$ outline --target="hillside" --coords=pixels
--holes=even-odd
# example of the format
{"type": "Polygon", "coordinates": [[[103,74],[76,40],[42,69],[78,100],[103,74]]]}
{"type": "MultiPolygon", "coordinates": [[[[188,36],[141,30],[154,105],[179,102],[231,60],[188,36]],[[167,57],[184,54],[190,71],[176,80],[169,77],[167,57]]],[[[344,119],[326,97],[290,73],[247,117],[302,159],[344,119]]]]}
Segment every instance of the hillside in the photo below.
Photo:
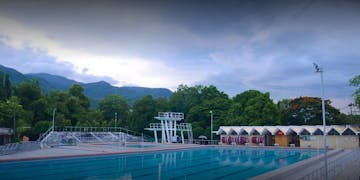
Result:
{"type": "Polygon", "coordinates": [[[167,98],[171,96],[172,92],[168,89],[164,88],[157,88],[135,87],[115,87],[104,81],[97,82],[91,83],[83,83],[72,80],[61,76],[44,73],[39,73],[23,74],[14,69],[10,68],[0,65],[0,71],[9,74],[11,80],[13,84],[17,84],[22,82],[27,79],[36,79],[38,80],[43,92],[47,93],[47,92],[55,90],[66,90],[74,84],[78,83],[84,87],[84,91],[85,95],[89,97],[91,101],[93,107],[102,99],[107,95],[115,94],[124,97],[131,105],[137,100],[147,95],[153,96],[154,98],[165,97],[167,98]]]}

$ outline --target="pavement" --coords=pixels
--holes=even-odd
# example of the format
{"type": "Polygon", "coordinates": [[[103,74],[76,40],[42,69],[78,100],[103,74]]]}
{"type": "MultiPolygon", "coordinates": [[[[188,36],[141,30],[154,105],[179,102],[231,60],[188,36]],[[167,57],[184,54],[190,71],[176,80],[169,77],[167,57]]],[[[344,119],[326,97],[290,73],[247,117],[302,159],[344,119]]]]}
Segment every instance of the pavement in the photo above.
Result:
{"type": "MultiPolygon", "coordinates": [[[[360,179],[360,149],[349,149],[345,150],[341,149],[337,149],[328,152],[327,161],[328,167],[328,179],[343,180],[347,180],[360,179]]],[[[288,179],[296,180],[309,179],[325,179],[324,174],[324,155],[320,155],[320,156],[305,160],[286,167],[275,170],[252,178],[254,180],[277,179],[275,180],[288,179]]]]}

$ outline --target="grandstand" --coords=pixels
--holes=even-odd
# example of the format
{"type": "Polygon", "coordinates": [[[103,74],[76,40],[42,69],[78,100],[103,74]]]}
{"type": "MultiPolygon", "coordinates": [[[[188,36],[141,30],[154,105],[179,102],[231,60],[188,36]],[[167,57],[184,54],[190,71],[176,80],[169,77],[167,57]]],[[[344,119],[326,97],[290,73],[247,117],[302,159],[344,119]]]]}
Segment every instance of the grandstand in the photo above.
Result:
{"type": "Polygon", "coordinates": [[[124,128],[118,127],[78,127],[51,127],[44,133],[39,137],[38,141],[42,143],[42,144],[46,146],[69,145],[75,145],[78,143],[97,143],[116,142],[124,145],[127,142],[136,142],[153,141],[153,138],[146,136],[124,128]]]}

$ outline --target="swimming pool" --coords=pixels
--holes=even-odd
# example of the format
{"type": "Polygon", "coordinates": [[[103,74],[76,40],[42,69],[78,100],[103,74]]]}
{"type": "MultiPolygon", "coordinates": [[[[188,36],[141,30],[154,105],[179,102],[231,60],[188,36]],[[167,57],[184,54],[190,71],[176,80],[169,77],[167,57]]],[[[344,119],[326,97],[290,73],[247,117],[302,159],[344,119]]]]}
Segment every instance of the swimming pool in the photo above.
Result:
{"type": "Polygon", "coordinates": [[[0,176],[2,180],[9,179],[199,179],[246,179],[312,157],[317,155],[322,152],[311,150],[287,149],[272,149],[225,147],[205,147],[201,148],[171,151],[163,151],[142,153],[111,155],[70,158],[39,160],[11,162],[0,163],[0,176]]]}

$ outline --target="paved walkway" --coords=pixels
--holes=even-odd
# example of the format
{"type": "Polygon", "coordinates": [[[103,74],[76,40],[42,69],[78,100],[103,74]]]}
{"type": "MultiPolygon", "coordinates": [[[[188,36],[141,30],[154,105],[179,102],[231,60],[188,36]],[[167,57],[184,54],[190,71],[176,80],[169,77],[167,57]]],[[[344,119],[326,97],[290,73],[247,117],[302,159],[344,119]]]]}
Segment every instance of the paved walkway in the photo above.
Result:
{"type": "MultiPolygon", "coordinates": [[[[308,180],[313,179],[325,179],[323,172],[324,168],[324,157],[322,154],[321,156],[302,161],[286,167],[269,172],[256,177],[252,178],[253,180],[272,179],[277,179],[275,180],[283,179],[287,179],[300,180],[304,179],[308,180]]],[[[339,150],[341,149],[328,152],[328,178],[338,180],[354,179],[358,180],[360,176],[360,149],[352,150],[339,150]]]]}

